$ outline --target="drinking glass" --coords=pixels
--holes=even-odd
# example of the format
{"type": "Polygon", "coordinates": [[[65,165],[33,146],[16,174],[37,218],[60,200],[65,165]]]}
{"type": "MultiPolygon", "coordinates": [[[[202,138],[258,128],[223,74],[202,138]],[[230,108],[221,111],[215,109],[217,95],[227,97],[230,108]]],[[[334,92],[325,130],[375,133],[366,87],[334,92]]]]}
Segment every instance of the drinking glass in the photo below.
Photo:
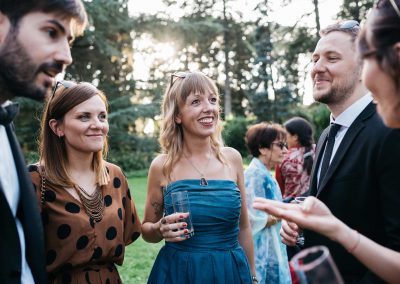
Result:
{"type": "Polygon", "coordinates": [[[188,223],[186,228],[184,228],[188,230],[188,233],[184,235],[187,236],[192,237],[194,234],[194,230],[191,218],[190,205],[189,199],[187,191],[180,191],[176,192],[172,192],[171,195],[172,203],[174,211],[174,213],[189,213],[188,217],[184,218],[180,220],[179,221],[188,223]]]}
{"type": "MultiPolygon", "coordinates": [[[[299,230],[297,239],[296,244],[302,247],[304,246],[305,239],[304,238],[304,234],[302,230],[300,228],[299,230]]],[[[297,196],[299,197],[295,197],[295,198],[292,202],[296,204],[302,204],[306,198],[307,197],[301,196],[297,196]]]]}
{"type": "Polygon", "coordinates": [[[345,284],[335,264],[330,255],[328,248],[324,246],[314,246],[301,251],[294,256],[290,261],[295,271],[299,281],[302,284],[318,284],[322,283],[327,284],[345,284]]]}

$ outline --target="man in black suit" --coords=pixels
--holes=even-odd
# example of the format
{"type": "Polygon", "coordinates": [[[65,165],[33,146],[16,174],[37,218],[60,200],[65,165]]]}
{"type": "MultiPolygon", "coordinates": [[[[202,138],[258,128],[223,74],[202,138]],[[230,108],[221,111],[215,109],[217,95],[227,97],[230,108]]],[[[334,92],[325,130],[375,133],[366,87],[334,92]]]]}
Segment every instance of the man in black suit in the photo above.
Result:
{"type": "Polygon", "coordinates": [[[0,7],[0,231],[0,283],[47,283],[47,278],[45,270],[44,238],[39,211],[34,190],[25,166],[24,159],[13,129],[12,120],[18,110],[18,105],[12,104],[10,100],[17,96],[23,96],[39,100],[43,100],[51,87],[56,75],[64,70],[65,66],[72,62],[70,50],[70,45],[74,35],[82,32],[86,23],[86,13],[81,0],[0,0],[0,7]]]}
{"type": "MultiPolygon", "coordinates": [[[[376,111],[372,98],[361,81],[361,62],[357,55],[355,41],[360,27],[356,21],[347,21],[326,28],[320,32],[321,37],[313,54],[314,65],[312,71],[314,99],[327,105],[331,112],[331,124],[322,134],[318,142],[315,163],[313,168],[310,194],[320,199],[329,207],[333,214],[349,226],[382,245],[400,251],[400,135],[399,131],[385,127],[376,111]]],[[[304,231],[305,246],[324,245],[328,247],[346,283],[379,283],[382,282],[342,247],[338,244],[320,235],[310,231],[304,231]]],[[[282,241],[290,246],[295,245],[298,227],[292,223],[283,222],[281,231],[282,241]]]]}

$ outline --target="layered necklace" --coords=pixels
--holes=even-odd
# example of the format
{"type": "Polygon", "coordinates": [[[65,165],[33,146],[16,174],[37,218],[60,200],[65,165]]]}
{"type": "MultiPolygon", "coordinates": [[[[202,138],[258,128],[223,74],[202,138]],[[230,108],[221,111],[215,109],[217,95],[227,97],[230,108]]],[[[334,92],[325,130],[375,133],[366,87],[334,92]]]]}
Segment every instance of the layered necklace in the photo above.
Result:
{"type": "Polygon", "coordinates": [[[80,186],[79,185],[75,185],[75,190],[76,190],[85,209],[87,213],[96,223],[101,221],[103,216],[104,208],[104,203],[101,189],[98,185],[92,194],[90,194],[84,189],[80,186]]]}
{"type": "MultiPolygon", "coordinates": [[[[195,169],[198,174],[199,172],[200,178],[200,185],[203,186],[208,186],[208,182],[205,177],[204,175],[204,171],[200,171],[192,162],[189,158],[190,157],[187,157],[185,153],[183,154],[186,159],[193,168],[194,169],[195,169]]],[[[207,169],[211,159],[212,153],[212,148],[210,147],[209,157],[206,165],[204,169],[205,170],[207,169]]]]}

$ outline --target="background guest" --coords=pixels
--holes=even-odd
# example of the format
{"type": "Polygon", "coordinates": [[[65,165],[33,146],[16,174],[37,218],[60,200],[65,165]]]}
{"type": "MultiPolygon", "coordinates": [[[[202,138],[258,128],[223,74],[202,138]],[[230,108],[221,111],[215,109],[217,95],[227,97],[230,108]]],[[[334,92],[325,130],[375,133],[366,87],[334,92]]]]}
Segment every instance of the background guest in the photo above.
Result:
{"type": "Polygon", "coordinates": [[[282,192],[283,198],[287,198],[294,197],[305,194],[309,190],[310,176],[315,156],[315,145],[313,141],[313,127],[306,119],[299,117],[293,117],[284,123],[284,126],[287,132],[286,138],[288,146],[288,150],[283,159],[282,163],[275,168],[275,175],[282,192]]]}
{"type": "Polygon", "coordinates": [[[279,236],[280,222],[275,216],[253,209],[254,197],[262,197],[274,200],[282,201],[282,196],[278,184],[270,172],[276,165],[280,164],[287,150],[285,139],[286,134],[284,129],[280,125],[263,123],[251,126],[246,133],[246,144],[253,158],[248,167],[244,172],[247,204],[253,236],[255,260],[256,272],[260,283],[291,283],[291,279],[288,264],[286,249],[285,245],[281,243],[279,236]]]}

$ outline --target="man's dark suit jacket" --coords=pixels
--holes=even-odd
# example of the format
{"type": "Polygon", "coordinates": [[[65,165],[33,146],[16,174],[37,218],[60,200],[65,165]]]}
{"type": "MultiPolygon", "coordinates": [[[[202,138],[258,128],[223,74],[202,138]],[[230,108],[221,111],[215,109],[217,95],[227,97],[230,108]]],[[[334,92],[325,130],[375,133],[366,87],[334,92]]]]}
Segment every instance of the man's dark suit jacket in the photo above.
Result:
{"type": "MultiPolygon", "coordinates": [[[[327,138],[329,127],[323,132],[318,142],[316,157],[312,173],[312,177],[309,194],[315,196],[326,204],[335,216],[352,228],[378,243],[395,250],[400,251],[400,130],[396,130],[385,127],[377,112],[374,104],[370,103],[356,119],[347,131],[332,161],[326,176],[317,188],[317,175],[327,138]]],[[[305,246],[324,245],[328,247],[346,283],[381,283],[378,279],[340,245],[314,232],[305,231],[305,246]]]]}
{"type": "MultiPolygon", "coordinates": [[[[42,225],[40,217],[38,205],[30,177],[29,177],[22,153],[11,125],[6,126],[7,134],[12,150],[19,181],[20,189],[20,199],[17,212],[17,215],[23,226],[25,237],[26,257],[36,283],[47,283],[45,269],[44,246],[44,238],[42,225]]],[[[19,237],[14,217],[4,194],[3,189],[0,182],[0,226],[1,230],[0,237],[0,283],[8,284],[21,283],[21,250],[19,237]]]]}

